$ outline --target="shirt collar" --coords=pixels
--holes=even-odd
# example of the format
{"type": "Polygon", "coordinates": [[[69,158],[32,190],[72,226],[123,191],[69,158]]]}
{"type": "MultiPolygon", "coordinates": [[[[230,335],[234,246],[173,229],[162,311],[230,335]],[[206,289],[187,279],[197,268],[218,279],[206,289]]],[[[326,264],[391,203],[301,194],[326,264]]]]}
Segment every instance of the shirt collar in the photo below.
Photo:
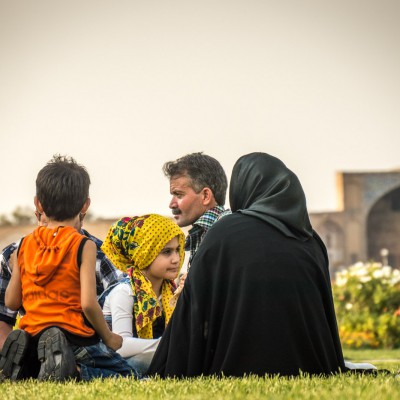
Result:
{"type": "Polygon", "coordinates": [[[194,231],[198,230],[193,228],[200,227],[206,230],[207,230],[219,219],[222,214],[226,211],[224,207],[218,205],[205,212],[197,221],[193,223],[193,227],[191,230],[196,230],[194,231]]]}

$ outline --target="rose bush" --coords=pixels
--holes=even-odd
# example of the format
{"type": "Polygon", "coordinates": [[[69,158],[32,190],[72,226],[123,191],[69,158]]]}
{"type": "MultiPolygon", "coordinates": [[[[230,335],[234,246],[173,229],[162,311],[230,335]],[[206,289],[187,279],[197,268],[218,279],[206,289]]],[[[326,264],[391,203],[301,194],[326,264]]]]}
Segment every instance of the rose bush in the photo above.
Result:
{"type": "Polygon", "coordinates": [[[400,271],[389,266],[383,266],[379,263],[372,262],[368,263],[358,263],[336,274],[336,278],[332,286],[339,330],[343,348],[395,348],[400,347],[400,271]]]}

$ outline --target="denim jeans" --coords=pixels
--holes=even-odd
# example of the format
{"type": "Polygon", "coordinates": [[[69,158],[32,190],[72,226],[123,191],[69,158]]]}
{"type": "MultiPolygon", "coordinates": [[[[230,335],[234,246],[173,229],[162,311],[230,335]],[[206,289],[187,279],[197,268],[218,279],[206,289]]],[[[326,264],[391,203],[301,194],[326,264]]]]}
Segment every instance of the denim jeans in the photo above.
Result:
{"type": "Polygon", "coordinates": [[[76,361],[80,368],[81,379],[87,381],[97,378],[117,377],[126,376],[138,376],[124,358],[101,342],[91,346],[80,347],[72,344],[72,347],[76,361]]]}
{"type": "Polygon", "coordinates": [[[139,354],[125,359],[129,365],[136,373],[138,377],[139,378],[140,378],[144,377],[149,367],[153,357],[154,353],[148,353],[144,354],[139,354]]]}

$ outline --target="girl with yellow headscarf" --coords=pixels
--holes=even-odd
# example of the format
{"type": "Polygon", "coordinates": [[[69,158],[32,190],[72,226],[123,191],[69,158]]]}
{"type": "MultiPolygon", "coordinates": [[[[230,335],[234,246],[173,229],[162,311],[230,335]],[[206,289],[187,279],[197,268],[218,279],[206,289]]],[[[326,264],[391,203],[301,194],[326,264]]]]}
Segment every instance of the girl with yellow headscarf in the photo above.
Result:
{"type": "Polygon", "coordinates": [[[128,277],[105,291],[100,298],[100,304],[103,304],[103,313],[112,330],[123,337],[123,345],[118,351],[139,374],[145,373],[173,311],[173,295],[176,288],[174,280],[178,276],[184,260],[184,233],[172,219],[154,213],[137,217],[125,217],[117,221],[111,226],[101,249],[117,268],[128,273],[128,277]]]}

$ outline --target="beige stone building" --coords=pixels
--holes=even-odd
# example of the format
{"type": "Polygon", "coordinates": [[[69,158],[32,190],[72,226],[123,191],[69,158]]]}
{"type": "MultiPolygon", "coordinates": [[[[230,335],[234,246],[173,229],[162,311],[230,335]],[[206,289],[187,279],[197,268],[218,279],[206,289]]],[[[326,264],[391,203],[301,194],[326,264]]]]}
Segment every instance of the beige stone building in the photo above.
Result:
{"type": "Polygon", "coordinates": [[[386,262],[393,267],[400,268],[400,170],[386,172],[351,173],[343,172],[337,173],[338,210],[333,212],[310,213],[310,218],[313,226],[327,246],[330,262],[331,276],[336,271],[355,262],[372,260],[386,262]]]}

